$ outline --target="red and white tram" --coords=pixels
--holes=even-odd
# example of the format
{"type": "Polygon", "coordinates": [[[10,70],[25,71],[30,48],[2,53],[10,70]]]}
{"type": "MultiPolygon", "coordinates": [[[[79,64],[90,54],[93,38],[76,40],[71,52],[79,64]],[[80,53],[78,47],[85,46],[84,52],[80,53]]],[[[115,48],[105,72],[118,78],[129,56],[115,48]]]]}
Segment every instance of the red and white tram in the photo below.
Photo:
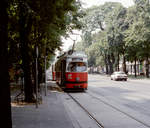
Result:
{"type": "Polygon", "coordinates": [[[52,80],[55,81],[56,79],[55,66],[56,65],[52,65],[52,80]]]}
{"type": "Polygon", "coordinates": [[[83,52],[74,51],[74,52],[70,50],[70,51],[66,53],[61,56],[58,57],[58,60],[55,65],[56,75],[56,81],[61,87],[65,89],[69,89],[73,90],[78,89],[86,90],[88,85],[87,86],[88,81],[88,77],[87,66],[88,66],[87,61],[87,55],[83,52]]]}

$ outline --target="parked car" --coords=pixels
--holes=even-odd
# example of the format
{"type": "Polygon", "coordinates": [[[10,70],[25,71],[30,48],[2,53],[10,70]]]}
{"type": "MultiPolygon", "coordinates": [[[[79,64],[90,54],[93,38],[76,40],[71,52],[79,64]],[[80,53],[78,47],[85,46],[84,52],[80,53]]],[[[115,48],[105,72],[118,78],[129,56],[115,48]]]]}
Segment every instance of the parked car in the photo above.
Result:
{"type": "Polygon", "coordinates": [[[111,76],[111,80],[123,80],[127,81],[127,76],[124,72],[120,71],[116,71],[118,72],[114,72],[111,76]]]}

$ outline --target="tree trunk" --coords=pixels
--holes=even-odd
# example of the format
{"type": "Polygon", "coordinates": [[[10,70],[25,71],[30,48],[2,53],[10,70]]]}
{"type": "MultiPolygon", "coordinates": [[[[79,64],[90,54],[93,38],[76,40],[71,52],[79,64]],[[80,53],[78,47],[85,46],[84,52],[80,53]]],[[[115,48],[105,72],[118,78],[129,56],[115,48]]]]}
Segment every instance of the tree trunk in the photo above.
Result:
{"type": "Polygon", "coordinates": [[[115,71],[119,71],[119,62],[120,58],[119,53],[117,53],[117,57],[115,63],[115,71]]]}
{"type": "Polygon", "coordinates": [[[20,30],[20,36],[21,50],[22,58],[23,68],[22,66],[24,73],[24,84],[25,100],[27,102],[33,102],[34,99],[33,94],[33,89],[31,77],[31,70],[29,51],[28,42],[29,44],[28,35],[30,30],[30,26],[27,25],[31,24],[27,22],[31,19],[28,19],[27,9],[24,3],[24,1],[20,1],[19,5],[20,7],[19,17],[20,19],[19,18],[20,30]]]}
{"type": "Polygon", "coordinates": [[[135,77],[137,77],[136,68],[136,61],[137,61],[135,56],[135,62],[134,67],[135,77]]]}
{"type": "Polygon", "coordinates": [[[10,128],[12,128],[11,109],[11,106],[10,101],[11,103],[10,94],[9,76],[8,71],[8,50],[7,52],[8,46],[8,34],[7,30],[8,26],[8,13],[7,15],[8,1],[6,0],[2,0],[0,3],[0,61],[1,59],[0,66],[0,80],[1,84],[0,89],[0,93],[1,103],[0,108],[1,114],[4,113],[1,117],[0,122],[1,120],[1,127],[10,128]]]}
{"type": "Polygon", "coordinates": [[[146,61],[146,77],[149,78],[149,60],[147,56],[146,61]]]}
{"type": "Polygon", "coordinates": [[[140,71],[139,66],[140,68],[139,62],[138,60],[137,68],[138,76],[140,75],[140,71]]]}
{"type": "Polygon", "coordinates": [[[109,71],[108,64],[106,64],[106,74],[109,74],[109,71]]]}
{"type": "Polygon", "coordinates": [[[33,61],[32,66],[32,76],[33,82],[32,80],[33,88],[33,92],[36,93],[36,68],[35,67],[36,63],[37,62],[33,61]]]}
{"type": "Polygon", "coordinates": [[[113,72],[113,64],[111,62],[109,66],[110,68],[110,70],[109,74],[111,75],[113,72]]]}
{"type": "Polygon", "coordinates": [[[119,65],[120,57],[118,52],[118,63],[117,70],[119,71],[120,70],[119,65]]]}
{"type": "Polygon", "coordinates": [[[114,58],[112,56],[108,55],[108,60],[109,70],[109,74],[112,74],[113,72],[113,68],[114,58]],[[111,63],[111,59],[112,57],[112,61],[111,63]]]}
{"type": "Polygon", "coordinates": [[[131,64],[131,76],[132,74],[132,62],[131,64]]]}
{"type": "Polygon", "coordinates": [[[126,59],[124,55],[123,56],[123,70],[126,74],[127,73],[126,68],[126,59]]]}
{"type": "MultiPolygon", "coordinates": [[[[44,70],[41,65],[42,64],[39,60],[38,63],[38,83],[43,83],[44,81],[44,77],[43,79],[44,75],[43,77],[44,71],[44,70]]],[[[43,60],[42,58],[43,62],[45,61],[43,60]]]]}
{"type": "Polygon", "coordinates": [[[104,61],[105,59],[106,70],[106,74],[108,74],[108,64],[107,59],[107,55],[105,53],[104,61]]]}

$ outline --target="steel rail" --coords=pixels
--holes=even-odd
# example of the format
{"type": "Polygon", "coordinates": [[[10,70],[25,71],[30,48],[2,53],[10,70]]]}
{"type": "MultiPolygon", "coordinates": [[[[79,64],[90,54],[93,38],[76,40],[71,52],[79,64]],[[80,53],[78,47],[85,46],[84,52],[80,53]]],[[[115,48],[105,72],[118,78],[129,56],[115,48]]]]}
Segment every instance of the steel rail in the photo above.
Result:
{"type": "Polygon", "coordinates": [[[104,128],[104,127],[92,114],[84,107],[69,93],[67,93],[71,98],[71,100],[72,98],[74,102],[75,101],[87,114],[91,119],[95,121],[99,128],[104,128]]]}
{"type": "Polygon", "coordinates": [[[86,94],[88,94],[92,97],[98,100],[108,106],[124,114],[128,117],[129,117],[134,120],[147,127],[150,128],[150,125],[147,124],[143,122],[131,115],[121,110],[114,106],[109,103],[107,103],[107,102],[102,100],[102,99],[96,97],[89,93],[86,94]]]}

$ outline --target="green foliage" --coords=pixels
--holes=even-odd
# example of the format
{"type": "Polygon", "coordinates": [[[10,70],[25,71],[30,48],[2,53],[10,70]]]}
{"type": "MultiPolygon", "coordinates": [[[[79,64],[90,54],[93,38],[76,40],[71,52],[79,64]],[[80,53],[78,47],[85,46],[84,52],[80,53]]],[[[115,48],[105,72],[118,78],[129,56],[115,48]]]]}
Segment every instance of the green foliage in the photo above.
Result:
{"type": "MultiPolygon", "coordinates": [[[[149,0],[138,0],[140,1],[136,1],[136,5],[132,13],[132,15],[134,14],[134,10],[136,10],[136,13],[139,15],[134,15],[133,19],[132,17],[132,23],[131,21],[129,29],[126,32],[126,44],[130,49],[134,47],[135,51],[137,52],[137,56],[139,60],[144,60],[144,58],[149,57],[150,57],[150,25],[149,20],[150,22],[150,5],[148,1],[149,0]],[[138,52],[137,50],[138,48],[138,52]]],[[[129,16],[131,17],[131,14],[128,13],[129,16]]]]}
{"type": "Polygon", "coordinates": [[[14,63],[18,64],[20,62],[21,56],[17,56],[20,52],[20,37],[19,33],[20,29],[19,21],[22,17],[20,17],[19,10],[20,2],[24,8],[24,12],[21,12],[24,16],[26,19],[24,22],[25,26],[30,30],[24,30],[29,32],[27,36],[28,40],[28,52],[30,56],[30,61],[34,63],[35,55],[35,46],[38,45],[39,49],[39,57],[43,57],[46,55],[48,60],[50,60],[53,54],[54,56],[55,54],[55,50],[60,48],[63,42],[61,40],[61,36],[65,36],[73,30],[71,29],[80,29],[81,27],[81,23],[78,18],[82,17],[82,14],[81,9],[79,5],[80,3],[73,0],[67,1],[69,0],[61,0],[57,1],[53,0],[26,0],[28,1],[22,0],[12,0],[10,4],[8,11],[9,17],[9,34],[8,32],[9,38],[9,54],[10,64],[14,63]],[[29,29],[29,24],[31,27],[29,29]]]}
{"type": "Polygon", "coordinates": [[[96,65],[101,64],[100,62],[104,63],[104,60],[107,55],[109,55],[111,56],[114,51],[116,52],[120,52],[123,48],[124,50],[124,44],[123,40],[124,36],[123,37],[123,32],[127,27],[126,23],[125,25],[125,21],[126,9],[119,3],[110,2],[100,6],[95,6],[86,10],[86,15],[83,19],[83,23],[85,23],[85,24],[82,31],[83,31],[82,40],[82,46],[85,50],[88,55],[90,56],[89,59],[94,58],[96,58],[91,61],[88,62],[93,63],[90,65],[96,65]]]}
{"type": "Polygon", "coordinates": [[[105,63],[106,67],[108,64],[111,68],[117,66],[119,63],[120,58],[123,58],[124,63],[124,65],[126,60],[131,61],[131,62],[135,60],[135,58],[141,62],[141,61],[146,60],[149,65],[150,51],[150,16],[150,5],[149,0],[135,0],[135,5],[129,8],[124,8],[120,3],[110,2],[106,3],[103,5],[98,6],[94,6],[85,10],[86,14],[86,15],[82,20],[84,24],[84,26],[82,30],[82,41],[77,44],[77,49],[79,47],[87,53],[89,57],[89,61],[90,65],[95,65],[93,66],[101,65],[101,66],[105,63]]]}
{"type": "Polygon", "coordinates": [[[46,57],[47,61],[47,66],[51,64],[49,62],[53,60],[55,53],[56,49],[60,50],[62,43],[61,36],[67,36],[74,29],[80,29],[82,25],[79,19],[82,15],[82,11],[80,6],[80,3],[75,0],[18,0],[12,0],[9,4],[8,12],[9,20],[8,32],[9,40],[9,44],[8,48],[9,52],[9,67],[10,69],[14,68],[14,65],[20,65],[24,72],[25,88],[25,100],[29,102],[32,101],[33,85],[32,80],[33,78],[35,82],[35,60],[37,56],[36,53],[36,47],[38,47],[39,54],[38,59],[38,69],[39,83],[42,82],[43,78],[45,62],[44,58],[46,57]]]}

